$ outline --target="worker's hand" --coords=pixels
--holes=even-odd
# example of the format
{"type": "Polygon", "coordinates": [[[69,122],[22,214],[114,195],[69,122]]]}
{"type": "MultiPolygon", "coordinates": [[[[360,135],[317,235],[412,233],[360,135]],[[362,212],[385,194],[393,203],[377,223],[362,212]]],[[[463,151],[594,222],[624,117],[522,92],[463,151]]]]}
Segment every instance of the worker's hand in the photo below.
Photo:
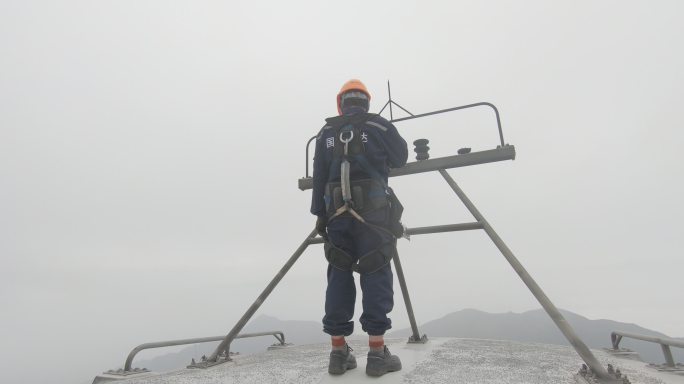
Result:
{"type": "Polygon", "coordinates": [[[326,231],[327,221],[326,217],[322,216],[318,216],[316,223],[316,230],[319,235],[323,238],[327,240],[327,233],[326,231]]]}

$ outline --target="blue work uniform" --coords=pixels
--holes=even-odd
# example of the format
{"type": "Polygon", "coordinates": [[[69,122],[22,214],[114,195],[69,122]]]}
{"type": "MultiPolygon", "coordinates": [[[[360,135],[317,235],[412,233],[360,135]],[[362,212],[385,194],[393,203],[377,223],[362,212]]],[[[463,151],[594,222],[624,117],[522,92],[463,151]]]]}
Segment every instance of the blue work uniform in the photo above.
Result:
{"type": "MultiPolygon", "coordinates": [[[[408,154],[407,144],[390,122],[378,115],[368,114],[359,110],[355,111],[366,116],[346,114],[342,118],[349,117],[360,134],[366,161],[374,170],[375,175],[370,175],[354,160],[350,159],[350,181],[380,177],[386,185],[390,168],[397,168],[406,164],[408,154]]],[[[370,335],[383,335],[391,326],[391,320],[386,316],[393,309],[393,276],[390,263],[372,273],[360,274],[360,283],[363,294],[363,313],[360,319],[362,329],[370,335]]],[[[323,321],[323,332],[332,335],[352,335],[354,326],[353,319],[356,296],[356,289],[352,270],[342,270],[329,264],[327,272],[328,287],[326,291],[325,314],[323,321]]],[[[348,254],[355,260],[389,243],[393,244],[396,240],[389,232],[380,230],[363,223],[347,213],[335,217],[327,223],[328,241],[348,254]]],[[[322,128],[317,137],[313,170],[313,185],[311,213],[318,216],[326,217],[330,202],[325,195],[326,183],[340,181],[340,160],[334,156],[334,147],[342,145],[334,125],[329,124],[322,128]]],[[[386,206],[363,213],[363,219],[372,224],[387,228],[390,209],[386,206]]]]}

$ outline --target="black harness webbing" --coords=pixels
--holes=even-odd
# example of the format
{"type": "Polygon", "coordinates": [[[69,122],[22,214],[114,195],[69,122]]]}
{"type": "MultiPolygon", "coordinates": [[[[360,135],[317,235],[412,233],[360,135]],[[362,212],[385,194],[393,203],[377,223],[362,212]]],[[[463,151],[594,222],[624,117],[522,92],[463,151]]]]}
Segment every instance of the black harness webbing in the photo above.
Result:
{"type": "Polygon", "coordinates": [[[347,212],[361,222],[366,223],[362,216],[357,210],[357,206],[353,198],[352,189],[352,182],[350,178],[351,168],[350,160],[359,165],[362,170],[382,187],[386,195],[389,195],[387,183],[385,181],[376,169],[370,165],[365,155],[365,148],[361,139],[361,131],[355,126],[365,123],[373,115],[367,114],[360,114],[360,116],[353,115],[349,120],[343,120],[341,124],[336,126],[335,136],[338,136],[340,142],[344,144],[342,148],[338,147],[334,149],[332,167],[340,166],[340,184],[341,188],[343,205],[335,207],[335,211],[327,220],[331,220],[346,212],[347,212]]]}
{"type": "Polygon", "coordinates": [[[391,223],[392,230],[366,221],[357,209],[365,211],[391,205],[396,201],[395,206],[403,209],[384,179],[380,174],[368,161],[365,155],[365,148],[361,139],[361,133],[357,126],[369,120],[373,116],[367,113],[360,116],[340,117],[327,120],[335,130],[334,134],[344,146],[334,148],[331,168],[340,166],[340,183],[329,183],[326,187],[330,205],[328,222],[347,212],[357,220],[371,228],[389,234],[393,240],[383,244],[379,248],[361,256],[355,263],[351,256],[328,241],[325,244],[325,255],[329,263],[337,268],[344,270],[350,270],[360,273],[373,273],[389,263],[396,252],[396,239],[402,235],[404,227],[398,224],[402,231],[397,231],[391,223]],[[350,160],[359,166],[372,179],[351,181],[350,177],[351,169],[350,160]],[[382,198],[377,198],[372,194],[382,190],[382,198]]]}

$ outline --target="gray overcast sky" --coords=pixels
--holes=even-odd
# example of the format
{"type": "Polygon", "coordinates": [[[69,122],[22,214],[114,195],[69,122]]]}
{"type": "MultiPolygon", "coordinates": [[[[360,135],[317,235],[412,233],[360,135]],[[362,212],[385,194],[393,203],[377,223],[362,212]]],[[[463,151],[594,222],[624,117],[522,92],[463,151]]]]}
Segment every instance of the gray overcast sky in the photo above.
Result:
{"type": "MultiPolygon", "coordinates": [[[[376,112],[386,101],[386,80],[392,80],[393,98],[414,113],[488,100],[500,108],[506,141],[517,146],[517,160],[450,171],[453,176],[558,306],[590,317],[632,322],[675,336],[684,336],[682,296],[682,163],[684,80],[682,1],[381,1],[309,2],[149,1],[0,1],[0,359],[5,382],[45,382],[49,377],[80,384],[121,362],[131,347],[146,341],[225,334],[314,225],[308,210],[310,193],[297,190],[295,181],[304,175],[304,144],[335,110],[335,93],[351,76],[364,80],[373,94],[372,107],[376,112]]],[[[483,232],[422,236],[399,245],[419,322],[465,308],[476,308],[492,312],[523,311],[540,307],[483,232]]],[[[498,144],[493,115],[484,109],[396,125],[407,140],[430,138],[433,157],[454,154],[458,148],[489,149],[498,144]]],[[[322,316],[325,265],[319,246],[307,251],[259,312],[286,319],[319,320],[322,316]]],[[[472,221],[437,173],[392,179],[406,207],[405,221],[409,227],[472,221]]],[[[395,327],[407,326],[404,306],[396,289],[395,327]]]]}

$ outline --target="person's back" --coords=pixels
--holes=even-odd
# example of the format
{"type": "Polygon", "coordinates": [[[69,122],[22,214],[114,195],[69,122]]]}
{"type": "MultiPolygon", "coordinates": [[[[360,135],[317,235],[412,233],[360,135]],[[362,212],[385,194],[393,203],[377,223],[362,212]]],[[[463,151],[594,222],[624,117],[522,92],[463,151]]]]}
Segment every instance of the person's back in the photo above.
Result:
{"type": "Polygon", "coordinates": [[[392,124],[380,116],[368,113],[370,94],[359,80],[351,80],[343,86],[337,97],[339,116],[327,119],[317,138],[314,164],[311,212],[318,217],[316,226],[320,235],[326,239],[325,254],[329,262],[324,321],[324,332],[331,335],[332,346],[329,369],[330,374],[340,374],[357,366],[344,338],[353,332],[353,316],[356,292],[353,271],[359,272],[363,298],[363,313],[360,319],[363,330],[369,334],[369,351],[366,369],[367,374],[374,376],[401,369],[399,358],[390,354],[384,345],[383,335],[392,325],[387,315],[393,308],[393,278],[390,261],[396,251],[396,234],[391,231],[391,203],[388,198],[391,192],[387,185],[388,169],[404,166],[408,155],[406,143],[392,124]]]}

